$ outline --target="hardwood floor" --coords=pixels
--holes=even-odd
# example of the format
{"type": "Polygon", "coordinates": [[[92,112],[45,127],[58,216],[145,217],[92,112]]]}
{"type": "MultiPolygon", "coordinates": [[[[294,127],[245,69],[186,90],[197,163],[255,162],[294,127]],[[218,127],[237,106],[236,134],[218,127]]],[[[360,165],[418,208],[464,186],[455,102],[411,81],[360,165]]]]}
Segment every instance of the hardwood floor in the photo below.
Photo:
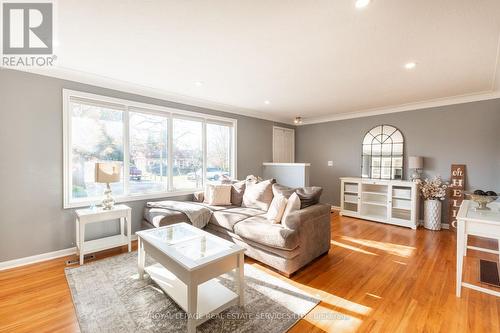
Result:
{"type": "MultiPolygon", "coordinates": [[[[500,299],[464,288],[461,299],[455,297],[455,237],[450,231],[431,232],[422,229],[414,230],[332,215],[332,247],[329,253],[295,274],[289,281],[295,285],[322,299],[321,303],[302,320],[293,327],[291,332],[500,332],[500,299]]],[[[78,332],[79,328],[64,273],[66,257],[37,264],[0,272],[0,332],[78,332]]],[[[469,251],[465,263],[465,281],[476,282],[478,274],[478,257],[495,260],[497,256],[469,251]]],[[[96,260],[127,251],[123,248],[99,253],[96,260]]],[[[248,258],[246,262],[277,276],[276,272],[248,258]]],[[[496,242],[475,239],[470,242],[496,248],[496,242]]]]}

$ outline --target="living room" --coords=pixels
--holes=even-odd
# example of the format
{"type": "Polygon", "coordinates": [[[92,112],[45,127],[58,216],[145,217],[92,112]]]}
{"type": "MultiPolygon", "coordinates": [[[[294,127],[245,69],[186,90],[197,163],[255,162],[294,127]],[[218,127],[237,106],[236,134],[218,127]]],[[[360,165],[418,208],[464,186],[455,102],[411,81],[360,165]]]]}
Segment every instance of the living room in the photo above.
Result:
{"type": "Polygon", "coordinates": [[[0,225],[0,332],[393,332],[500,332],[499,274],[500,210],[500,3],[496,1],[426,1],[354,0],[307,2],[257,1],[101,1],[47,0],[32,2],[1,0],[2,58],[0,69],[1,216],[0,225]]]}

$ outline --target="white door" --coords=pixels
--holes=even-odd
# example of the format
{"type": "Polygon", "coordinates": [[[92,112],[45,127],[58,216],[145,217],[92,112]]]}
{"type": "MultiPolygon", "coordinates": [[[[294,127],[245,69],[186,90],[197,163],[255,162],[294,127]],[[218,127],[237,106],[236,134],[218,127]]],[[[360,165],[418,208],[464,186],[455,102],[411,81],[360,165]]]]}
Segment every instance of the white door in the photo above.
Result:
{"type": "Polygon", "coordinates": [[[281,127],[273,126],[273,163],[295,163],[295,148],[294,129],[285,128],[281,127]]]}

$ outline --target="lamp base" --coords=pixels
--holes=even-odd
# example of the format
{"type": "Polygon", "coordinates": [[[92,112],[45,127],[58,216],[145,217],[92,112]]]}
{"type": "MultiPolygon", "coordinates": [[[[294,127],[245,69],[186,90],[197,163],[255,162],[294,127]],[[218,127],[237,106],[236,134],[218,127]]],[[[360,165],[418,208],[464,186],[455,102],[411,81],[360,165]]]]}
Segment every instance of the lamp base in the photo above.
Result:
{"type": "Polygon", "coordinates": [[[410,177],[411,181],[415,182],[416,181],[420,179],[421,179],[421,175],[418,169],[414,169],[414,170],[411,176],[410,177]]]}
{"type": "Polygon", "coordinates": [[[105,197],[102,201],[102,204],[103,210],[109,210],[113,209],[115,202],[114,198],[112,196],[112,191],[108,182],[106,190],[104,192],[105,197]]]}

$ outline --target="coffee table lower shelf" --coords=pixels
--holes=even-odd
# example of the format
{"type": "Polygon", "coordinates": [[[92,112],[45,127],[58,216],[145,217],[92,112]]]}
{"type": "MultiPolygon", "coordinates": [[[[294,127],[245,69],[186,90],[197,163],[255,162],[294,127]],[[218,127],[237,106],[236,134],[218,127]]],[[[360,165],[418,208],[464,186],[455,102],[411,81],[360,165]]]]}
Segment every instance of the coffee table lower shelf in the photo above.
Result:
{"type": "MultiPolygon", "coordinates": [[[[208,315],[212,315],[217,314],[234,305],[237,305],[239,301],[239,296],[231,290],[219,283],[216,279],[213,279],[198,285],[197,312],[196,316],[198,325],[209,319],[208,315]]],[[[146,267],[145,270],[164,292],[170,296],[184,311],[188,312],[187,286],[172,273],[159,263],[146,267]]]]}

